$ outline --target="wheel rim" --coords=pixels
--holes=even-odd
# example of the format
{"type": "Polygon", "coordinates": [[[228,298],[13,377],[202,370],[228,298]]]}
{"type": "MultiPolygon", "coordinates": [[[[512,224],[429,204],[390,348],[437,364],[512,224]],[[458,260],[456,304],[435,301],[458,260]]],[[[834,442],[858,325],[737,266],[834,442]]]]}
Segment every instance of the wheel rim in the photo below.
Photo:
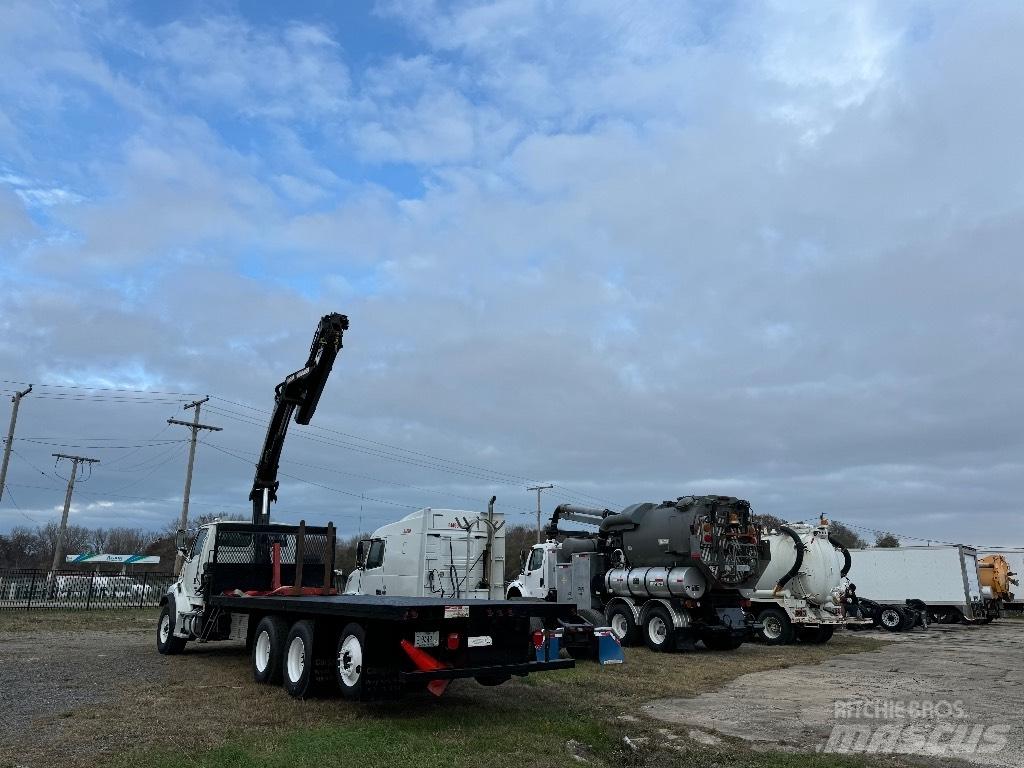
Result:
{"type": "Polygon", "coordinates": [[[269,664],[270,656],[270,637],[268,631],[262,631],[258,636],[255,648],[255,660],[257,670],[262,673],[266,670],[269,664]]]}
{"type": "Polygon", "coordinates": [[[767,616],[762,618],[762,632],[767,639],[774,640],[779,639],[782,635],[782,623],[777,616],[767,616]]]}
{"type": "Polygon", "coordinates": [[[295,637],[289,645],[287,657],[287,666],[289,678],[292,682],[298,682],[301,678],[304,670],[305,652],[305,645],[302,637],[295,637]]]}
{"type": "Polygon", "coordinates": [[[611,627],[615,635],[620,641],[626,637],[628,630],[628,623],[625,616],[620,613],[618,613],[612,616],[611,627]]]}
{"type": "Polygon", "coordinates": [[[341,679],[348,688],[356,685],[361,677],[362,665],[362,651],[359,639],[353,635],[348,635],[343,641],[338,654],[338,672],[341,679]]]}
{"type": "Polygon", "coordinates": [[[169,615],[164,614],[161,619],[159,629],[159,636],[162,644],[167,644],[170,634],[170,622],[169,615]]]}
{"type": "Polygon", "coordinates": [[[668,630],[667,626],[663,619],[658,616],[653,616],[648,623],[648,633],[651,640],[654,644],[659,645],[663,644],[667,638],[668,630]]]}
{"type": "Polygon", "coordinates": [[[881,620],[884,625],[888,627],[894,627],[900,623],[900,615],[894,610],[884,610],[881,615],[881,620]]]}

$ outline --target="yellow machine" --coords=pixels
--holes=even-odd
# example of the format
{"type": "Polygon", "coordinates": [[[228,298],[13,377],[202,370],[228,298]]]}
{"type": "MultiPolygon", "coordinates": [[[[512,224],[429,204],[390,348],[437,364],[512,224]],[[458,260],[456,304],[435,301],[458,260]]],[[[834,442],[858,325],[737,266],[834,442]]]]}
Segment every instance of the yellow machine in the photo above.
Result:
{"type": "Polygon", "coordinates": [[[1019,582],[1014,578],[1017,574],[1011,571],[1009,563],[1002,555],[992,554],[978,559],[978,566],[979,579],[985,601],[1013,602],[1014,598],[1011,586],[1019,586],[1019,582]]]}

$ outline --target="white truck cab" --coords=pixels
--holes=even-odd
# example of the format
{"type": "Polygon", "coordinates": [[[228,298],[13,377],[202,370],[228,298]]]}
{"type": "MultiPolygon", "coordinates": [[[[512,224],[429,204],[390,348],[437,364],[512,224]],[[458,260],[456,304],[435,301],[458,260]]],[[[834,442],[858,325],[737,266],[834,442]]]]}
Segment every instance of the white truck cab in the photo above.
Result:
{"type": "Polygon", "coordinates": [[[553,540],[534,545],[526,552],[518,575],[508,586],[505,594],[508,599],[520,598],[553,599],[556,592],[555,569],[559,544],[553,540]]]}
{"type": "Polygon", "coordinates": [[[346,580],[344,594],[424,597],[498,599],[503,597],[505,546],[503,514],[490,511],[486,513],[462,510],[424,508],[410,514],[400,520],[377,529],[370,538],[360,542],[355,569],[346,580]]]}

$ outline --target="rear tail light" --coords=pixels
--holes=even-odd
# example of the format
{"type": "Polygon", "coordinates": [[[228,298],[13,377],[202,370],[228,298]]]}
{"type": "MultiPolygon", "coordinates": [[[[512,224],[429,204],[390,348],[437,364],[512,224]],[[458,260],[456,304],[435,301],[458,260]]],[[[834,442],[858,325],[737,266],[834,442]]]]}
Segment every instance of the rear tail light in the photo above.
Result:
{"type": "Polygon", "coordinates": [[[459,633],[450,633],[447,637],[447,643],[446,643],[448,650],[453,651],[458,650],[459,646],[459,633]]]}
{"type": "Polygon", "coordinates": [[[703,541],[706,543],[711,543],[713,542],[713,538],[710,534],[706,534],[705,536],[704,534],[703,541]]]}
{"type": "Polygon", "coordinates": [[[751,605],[751,600],[747,599],[740,599],[740,607],[744,609],[750,609],[751,605]]]}
{"type": "Polygon", "coordinates": [[[533,642],[535,649],[539,649],[544,646],[545,636],[543,630],[538,629],[534,631],[532,636],[533,642]]]}

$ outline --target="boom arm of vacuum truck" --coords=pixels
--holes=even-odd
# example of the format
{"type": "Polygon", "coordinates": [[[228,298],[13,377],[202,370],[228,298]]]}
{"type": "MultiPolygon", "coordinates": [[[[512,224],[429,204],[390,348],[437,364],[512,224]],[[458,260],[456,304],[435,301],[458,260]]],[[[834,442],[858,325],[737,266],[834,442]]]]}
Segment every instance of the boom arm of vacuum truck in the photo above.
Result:
{"type": "Polygon", "coordinates": [[[304,425],[309,423],[315,411],[336,358],[342,346],[343,332],[349,328],[348,316],[332,313],[322,317],[312,341],[308,360],[303,368],[287,376],[275,389],[275,403],[265,440],[256,469],[253,487],[249,497],[253,504],[253,524],[268,525],[270,503],[277,500],[279,462],[290,421],[293,416],[296,423],[304,425]]]}

